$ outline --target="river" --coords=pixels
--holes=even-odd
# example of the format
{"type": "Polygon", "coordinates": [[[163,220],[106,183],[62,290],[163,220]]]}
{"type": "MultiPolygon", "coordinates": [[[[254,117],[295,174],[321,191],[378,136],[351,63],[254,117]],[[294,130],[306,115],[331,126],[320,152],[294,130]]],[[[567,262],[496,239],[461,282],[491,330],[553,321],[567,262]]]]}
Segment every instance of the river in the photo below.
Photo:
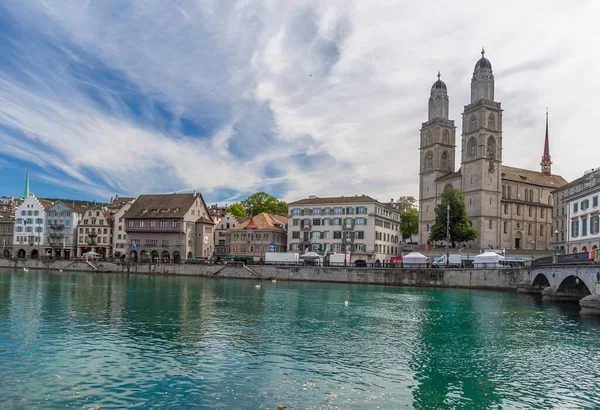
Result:
{"type": "Polygon", "coordinates": [[[394,287],[364,285],[238,280],[111,274],[9,270],[0,270],[0,408],[125,408],[274,409],[283,404],[289,409],[496,408],[588,408],[600,405],[600,319],[579,316],[579,306],[544,303],[534,297],[510,293],[468,290],[394,287]]]}

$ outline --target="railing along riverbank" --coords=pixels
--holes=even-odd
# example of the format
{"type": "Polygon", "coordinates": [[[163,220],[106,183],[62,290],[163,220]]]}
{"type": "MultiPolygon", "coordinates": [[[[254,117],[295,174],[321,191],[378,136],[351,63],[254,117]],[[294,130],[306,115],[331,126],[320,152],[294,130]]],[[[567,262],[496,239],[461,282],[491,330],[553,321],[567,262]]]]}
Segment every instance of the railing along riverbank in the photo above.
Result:
{"type": "Polygon", "coordinates": [[[0,259],[0,268],[26,269],[42,269],[58,271],[85,271],[93,273],[106,272],[133,274],[196,276],[215,278],[235,278],[259,280],[273,279],[295,281],[330,282],[408,286],[441,287],[516,291],[518,282],[523,281],[524,275],[523,269],[510,268],[466,269],[398,268],[340,267],[289,266],[265,265],[252,265],[249,270],[241,263],[222,265],[210,265],[143,263],[133,264],[96,261],[89,264],[85,261],[54,261],[30,259],[0,259]]]}

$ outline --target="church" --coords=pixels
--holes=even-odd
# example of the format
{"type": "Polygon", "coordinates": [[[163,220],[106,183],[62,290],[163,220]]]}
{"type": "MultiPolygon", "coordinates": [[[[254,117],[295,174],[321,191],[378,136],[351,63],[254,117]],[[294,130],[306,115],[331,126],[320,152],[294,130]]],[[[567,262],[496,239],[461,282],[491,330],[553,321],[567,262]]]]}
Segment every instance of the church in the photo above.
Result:
{"type": "Polygon", "coordinates": [[[482,49],[481,57],[476,63],[471,82],[471,100],[462,113],[460,168],[455,169],[456,129],[453,120],[449,119],[449,99],[446,85],[440,78],[432,85],[428,108],[428,121],[423,123],[420,132],[419,236],[421,245],[428,242],[430,228],[435,222],[435,206],[440,203],[443,190],[456,188],[463,191],[467,213],[479,235],[474,241],[464,245],[473,248],[552,250],[552,222],[553,202],[551,192],[567,183],[561,176],[552,174],[548,134],[548,118],[546,112],[546,132],[540,172],[503,165],[502,149],[503,145],[502,121],[503,111],[500,103],[494,100],[494,78],[491,64],[482,49]]]}

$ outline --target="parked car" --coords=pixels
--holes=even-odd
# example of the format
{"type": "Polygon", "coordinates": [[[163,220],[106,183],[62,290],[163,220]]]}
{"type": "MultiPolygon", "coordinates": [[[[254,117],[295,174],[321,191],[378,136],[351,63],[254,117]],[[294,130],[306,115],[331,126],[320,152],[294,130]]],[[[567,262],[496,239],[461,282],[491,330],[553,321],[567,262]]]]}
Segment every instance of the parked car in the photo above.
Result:
{"type": "Polygon", "coordinates": [[[208,263],[208,259],[204,257],[196,256],[195,256],[190,259],[187,260],[186,263],[191,264],[206,264],[208,263]]]}

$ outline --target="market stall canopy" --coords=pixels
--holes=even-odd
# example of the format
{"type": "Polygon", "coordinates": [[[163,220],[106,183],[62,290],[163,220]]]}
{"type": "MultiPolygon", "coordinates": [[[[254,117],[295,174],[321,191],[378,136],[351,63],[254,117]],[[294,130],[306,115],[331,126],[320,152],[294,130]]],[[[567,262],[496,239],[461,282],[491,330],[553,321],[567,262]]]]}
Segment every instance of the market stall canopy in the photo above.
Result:
{"type": "Polygon", "coordinates": [[[403,257],[403,265],[405,266],[418,265],[425,265],[427,262],[427,257],[424,255],[418,252],[411,252],[403,257]]]}
{"type": "Polygon", "coordinates": [[[298,257],[301,259],[316,259],[321,258],[321,255],[320,255],[315,252],[308,252],[298,257]]]}
{"type": "Polygon", "coordinates": [[[500,255],[495,252],[485,252],[481,254],[476,256],[475,256],[473,261],[474,265],[496,265],[501,261],[505,259],[504,256],[500,255]]]}

